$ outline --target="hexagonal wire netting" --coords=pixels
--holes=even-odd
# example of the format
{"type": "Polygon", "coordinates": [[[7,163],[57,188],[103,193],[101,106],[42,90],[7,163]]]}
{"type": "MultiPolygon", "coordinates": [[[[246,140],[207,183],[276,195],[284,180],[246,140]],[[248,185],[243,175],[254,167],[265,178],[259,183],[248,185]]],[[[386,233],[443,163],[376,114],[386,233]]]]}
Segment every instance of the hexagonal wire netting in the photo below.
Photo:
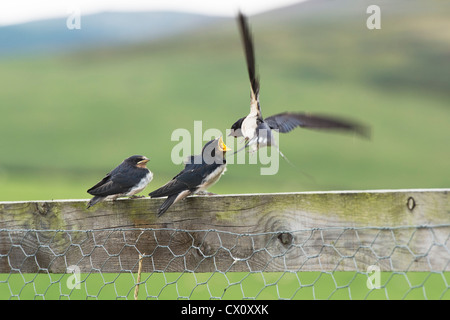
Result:
{"type": "Polygon", "coordinates": [[[449,299],[450,225],[423,226],[346,228],[342,227],[308,229],[296,231],[249,234],[210,230],[147,229],[136,228],[96,230],[15,230],[1,229],[0,260],[0,299],[449,299]]]}

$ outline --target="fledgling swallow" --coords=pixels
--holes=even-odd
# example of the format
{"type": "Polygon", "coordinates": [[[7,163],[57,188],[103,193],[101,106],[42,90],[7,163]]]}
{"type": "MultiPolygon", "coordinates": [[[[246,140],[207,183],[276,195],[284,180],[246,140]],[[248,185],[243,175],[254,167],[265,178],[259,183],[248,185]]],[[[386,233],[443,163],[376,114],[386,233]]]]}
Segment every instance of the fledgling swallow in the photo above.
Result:
{"type": "Polygon", "coordinates": [[[225,145],[221,136],[219,138],[212,140],[205,144],[200,155],[191,156],[186,159],[184,169],[179,173],[170,181],[163,186],[148,195],[153,198],[168,197],[156,212],[160,216],[169,209],[170,206],[189,196],[206,190],[218,181],[226,169],[226,164],[225,153],[231,149],[225,145]]]}
{"type": "Polygon", "coordinates": [[[139,155],[134,155],[124,160],[123,162],[110,172],[99,182],[87,191],[90,194],[95,196],[88,202],[88,208],[103,200],[116,200],[117,198],[126,196],[131,197],[142,191],[149,184],[153,177],[153,173],[145,165],[150,161],[147,157],[139,155]]]}
{"type": "Polygon", "coordinates": [[[251,146],[253,151],[265,146],[273,146],[277,147],[273,138],[272,130],[276,130],[282,133],[287,133],[298,127],[317,129],[342,130],[354,132],[363,136],[368,137],[370,132],[367,127],[357,123],[328,116],[316,115],[311,115],[307,113],[291,112],[285,112],[268,117],[264,119],[262,115],[259,98],[260,86],[259,78],[256,69],[255,57],[252,36],[246,18],[240,11],[238,17],[238,24],[243,44],[251,87],[251,92],[250,113],[246,116],[236,121],[232,126],[230,136],[237,137],[244,137],[246,144],[244,148],[251,146]]]}

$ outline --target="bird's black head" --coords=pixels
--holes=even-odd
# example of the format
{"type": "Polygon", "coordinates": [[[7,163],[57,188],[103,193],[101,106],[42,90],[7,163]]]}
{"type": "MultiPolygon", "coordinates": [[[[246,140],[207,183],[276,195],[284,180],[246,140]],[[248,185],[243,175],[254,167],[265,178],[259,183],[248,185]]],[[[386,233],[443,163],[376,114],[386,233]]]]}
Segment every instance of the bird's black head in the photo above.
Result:
{"type": "Polygon", "coordinates": [[[241,136],[243,136],[241,130],[242,122],[244,121],[245,117],[243,117],[235,122],[231,127],[231,131],[229,135],[229,136],[233,136],[233,137],[237,138],[241,136]]]}
{"type": "Polygon", "coordinates": [[[151,160],[146,157],[141,155],[134,155],[124,160],[124,162],[135,167],[144,168],[146,167],[147,162],[149,162],[151,160]]]}
{"type": "Polygon", "coordinates": [[[202,150],[202,159],[204,163],[210,164],[214,163],[221,164],[225,163],[224,158],[225,160],[225,155],[227,151],[232,150],[228,147],[227,147],[223,141],[222,137],[219,137],[219,138],[212,140],[205,144],[202,150]]]}

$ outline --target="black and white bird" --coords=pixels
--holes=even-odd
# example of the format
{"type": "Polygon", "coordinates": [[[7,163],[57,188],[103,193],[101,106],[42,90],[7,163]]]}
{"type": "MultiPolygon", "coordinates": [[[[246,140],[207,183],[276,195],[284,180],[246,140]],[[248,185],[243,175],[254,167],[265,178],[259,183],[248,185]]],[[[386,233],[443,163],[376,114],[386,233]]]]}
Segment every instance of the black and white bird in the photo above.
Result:
{"type": "Polygon", "coordinates": [[[171,180],[163,186],[148,195],[153,198],[168,197],[156,212],[160,216],[168,210],[170,206],[189,196],[200,192],[204,192],[218,181],[222,175],[226,170],[226,163],[225,154],[229,149],[224,143],[221,136],[219,138],[212,140],[205,144],[200,155],[191,156],[186,159],[184,169],[171,180]]]}
{"type": "Polygon", "coordinates": [[[153,177],[153,173],[145,165],[150,161],[147,157],[139,155],[135,155],[126,159],[119,165],[105,176],[103,179],[87,191],[90,194],[95,196],[88,202],[88,208],[103,200],[115,200],[120,197],[126,196],[131,197],[142,191],[151,181],[153,177]]]}
{"type": "Polygon", "coordinates": [[[277,147],[274,140],[272,130],[276,130],[282,133],[286,133],[291,131],[297,127],[316,129],[339,130],[354,132],[363,136],[368,137],[369,131],[366,126],[353,122],[328,116],[320,115],[312,115],[307,113],[291,112],[284,112],[265,118],[262,116],[259,97],[260,89],[259,77],[256,70],[256,66],[253,42],[251,33],[245,16],[239,12],[238,17],[238,23],[243,44],[251,88],[250,114],[238,120],[232,125],[230,135],[236,138],[240,137],[244,137],[246,143],[244,148],[251,147],[251,151],[255,151],[260,148],[266,146],[273,146],[277,147]]]}

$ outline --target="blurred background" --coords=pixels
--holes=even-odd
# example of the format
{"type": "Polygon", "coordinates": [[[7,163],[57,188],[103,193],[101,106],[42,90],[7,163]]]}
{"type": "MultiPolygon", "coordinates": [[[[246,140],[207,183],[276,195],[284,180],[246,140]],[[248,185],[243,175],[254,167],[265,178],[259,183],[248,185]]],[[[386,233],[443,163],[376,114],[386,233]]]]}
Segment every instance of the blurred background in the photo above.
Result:
{"type": "MultiPolygon", "coordinates": [[[[90,12],[82,6],[59,5],[62,16],[44,15],[26,20],[7,21],[5,12],[34,11],[19,1],[4,1],[0,21],[0,201],[88,198],[87,190],[129,155],[141,154],[151,158],[148,166],[154,173],[154,179],[142,194],[146,195],[166,182],[183,168],[171,162],[171,150],[179,142],[171,141],[171,133],[179,127],[193,132],[194,120],[203,120],[203,130],[213,127],[224,131],[249,111],[249,84],[244,55],[235,16],[239,1],[223,10],[201,10],[206,1],[196,1],[181,7],[142,9],[136,7],[104,9],[90,12]],[[68,22],[76,25],[78,8],[80,29],[67,27],[68,22]]],[[[278,175],[261,176],[259,164],[231,164],[224,176],[210,191],[217,193],[238,193],[450,187],[450,1],[432,0],[363,1],[343,0],[311,0],[296,3],[276,1],[265,7],[254,1],[240,7],[249,17],[255,43],[256,58],[261,78],[261,106],[264,117],[285,111],[304,111],[330,114],[360,121],[372,127],[372,138],[368,140],[346,134],[321,132],[301,129],[280,136],[280,148],[297,169],[281,159],[278,175]],[[381,8],[381,30],[369,30],[365,24],[368,18],[367,7],[374,4],[381,8]]]]}

